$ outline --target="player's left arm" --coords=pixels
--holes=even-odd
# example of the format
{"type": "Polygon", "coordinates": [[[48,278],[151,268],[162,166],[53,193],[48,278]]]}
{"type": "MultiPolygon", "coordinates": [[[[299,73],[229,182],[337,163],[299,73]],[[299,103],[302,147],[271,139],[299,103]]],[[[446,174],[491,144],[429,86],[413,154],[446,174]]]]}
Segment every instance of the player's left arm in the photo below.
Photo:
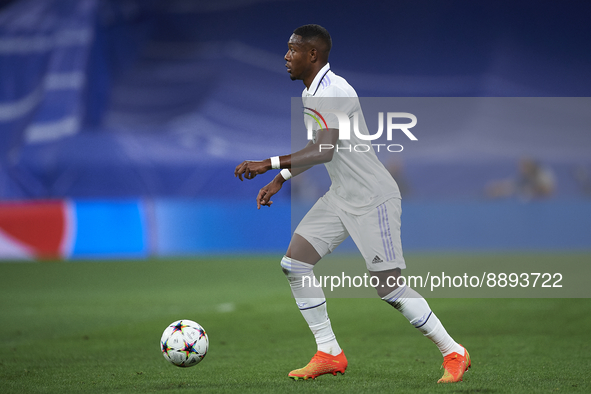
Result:
{"type": "MultiPolygon", "coordinates": [[[[338,129],[323,129],[318,131],[314,142],[310,141],[304,148],[292,154],[284,155],[279,157],[279,168],[286,169],[308,167],[332,161],[334,152],[334,148],[337,144],[339,133],[338,129]]],[[[260,161],[245,161],[238,165],[235,170],[235,177],[238,177],[242,182],[243,178],[251,179],[272,169],[273,169],[271,158],[260,161]]]]}

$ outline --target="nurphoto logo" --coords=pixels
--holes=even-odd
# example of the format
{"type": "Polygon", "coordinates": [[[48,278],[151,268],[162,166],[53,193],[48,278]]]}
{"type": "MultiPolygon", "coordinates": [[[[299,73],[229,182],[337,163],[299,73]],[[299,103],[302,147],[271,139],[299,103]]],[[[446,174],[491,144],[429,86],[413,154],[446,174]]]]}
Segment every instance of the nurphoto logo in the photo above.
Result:
{"type": "MultiPolygon", "coordinates": [[[[384,130],[384,117],[386,120],[386,137],[388,141],[392,141],[394,130],[401,130],[410,140],[415,141],[419,140],[415,136],[409,129],[413,127],[417,124],[417,120],[416,116],[410,113],[402,112],[387,112],[385,117],[383,112],[378,112],[378,129],[376,133],[372,134],[365,134],[360,131],[359,126],[359,111],[354,112],[352,118],[353,128],[351,125],[351,120],[347,114],[341,111],[332,110],[323,110],[324,115],[331,114],[335,115],[338,121],[339,127],[339,140],[351,140],[351,129],[352,127],[354,135],[360,140],[367,141],[374,141],[382,137],[384,130]],[[402,119],[404,118],[409,119],[410,123],[394,123],[394,119],[402,119]]],[[[319,144],[319,150],[328,149],[344,150],[358,152],[366,152],[371,149],[370,145],[374,147],[379,152],[381,147],[385,147],[390,152],[402,152],[403,146],[399,144],[373,144],[358,144],[346,146],[335,146],[331,144],[319,144]]],[[[314,140],[314,122],[318,125],[320,129],[329,129],[324,116],[318,111],[308,107],[304,107],[304,115],[308,116],[306,123],[307,133],[307,140],[314,140]]]]}

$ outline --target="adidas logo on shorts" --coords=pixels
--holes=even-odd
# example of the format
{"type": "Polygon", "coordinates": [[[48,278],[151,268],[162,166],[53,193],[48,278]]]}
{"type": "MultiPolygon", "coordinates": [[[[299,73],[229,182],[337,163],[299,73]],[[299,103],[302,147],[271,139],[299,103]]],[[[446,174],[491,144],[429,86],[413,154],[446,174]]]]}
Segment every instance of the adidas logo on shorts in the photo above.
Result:
{"type": "Polygon", "coordinates": [[[372,261],[372,264],[382,263],[383,261],[380,257],[376,255],[372,261]]]}

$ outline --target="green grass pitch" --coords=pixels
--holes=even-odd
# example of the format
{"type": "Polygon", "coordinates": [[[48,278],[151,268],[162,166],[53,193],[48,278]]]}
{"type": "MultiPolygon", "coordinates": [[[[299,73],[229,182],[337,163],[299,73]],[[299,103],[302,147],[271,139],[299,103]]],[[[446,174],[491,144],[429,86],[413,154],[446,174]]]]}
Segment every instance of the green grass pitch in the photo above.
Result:
{"type": "MultiPolygon", "coordinates": [[[[329,299],[328,307],[335,333],[349,360],[349,368],[344,376],[322,376],[313,381],[293,381],[287,378],[288,371],[306,364],[315,351],[315,343],[291,296],[288,285],[279,267],[280,256],[249,257],[226,256],[195,259],[58,263],[0,263],[0,392],[5,393],[139,393],[150,392],[297,393],[320,392],[363,393],[401,392],[424,393],[591,392],[591,302],[587,299],[496,299],[492,298],[428,299],[432,308],[452,335],[469,349],[474,365],[459,384],[437,385],[442,358],[435,346],[414,329],[398,312],[377,298],[329,299]],[[195,320],[204,326],[210,338],[210,350],[199,366],[183,369],[169,364],[160,354],[159,339],[167,324],[182,318],[195,320]]],[[[524,256],[507,254],[496,256],[506,262],[517,261],[524,256]]],[[[406,260],[417,262],[428,257],[410,254],[406,260]]],[[[575,256],[588,264],[590,255],[575,256]]],[[[573,257],[555,255],[557,261],[573,257]]],[[[457,255],[454,259],[465,259],[469,256],[457,255]]]]}

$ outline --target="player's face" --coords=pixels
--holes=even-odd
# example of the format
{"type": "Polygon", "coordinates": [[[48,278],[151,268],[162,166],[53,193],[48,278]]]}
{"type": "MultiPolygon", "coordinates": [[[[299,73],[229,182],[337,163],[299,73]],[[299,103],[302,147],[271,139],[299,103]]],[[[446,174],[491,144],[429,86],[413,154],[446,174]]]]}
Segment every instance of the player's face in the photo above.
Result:
{"type": "Polygon", "coordinates": [[[291,79],[294,80],[303,80],[310,68],[309,53],[309,46],[303,42],[301,36],[293,34],[288,41],[288,50],[284,58],[286,61],[286,67],[291,79]]]}

